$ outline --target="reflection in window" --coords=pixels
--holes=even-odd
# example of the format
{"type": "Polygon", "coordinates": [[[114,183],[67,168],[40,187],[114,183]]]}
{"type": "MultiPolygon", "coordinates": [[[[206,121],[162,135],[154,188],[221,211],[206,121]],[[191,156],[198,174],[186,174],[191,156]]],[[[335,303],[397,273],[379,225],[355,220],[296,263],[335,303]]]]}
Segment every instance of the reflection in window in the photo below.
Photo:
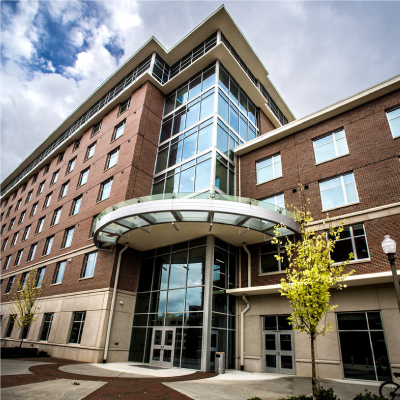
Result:
{"type": "Polygon", "coordinates": [[[282,176],[282,172],[281,157],[279,153],[275,155],[270,157],[256,163],[257,169],[257,183],[262,183],[282,176]]]}
{"type": "Polygon", "coordinates": [[[353,203],[358,201],[358,196],[355,183],[354,174],[350,173],[348,174],[342,175],[335,178],[324,181],[319,184],[320,188],[322,205],[323,211],[331,208],[353,203]]]}
{"type": "Polygon", "coordinates": [[[315,153],[316,163],[320,163],[328,160],[336,158],[349,153],[345,133],[343,129],[342,130],[335,132],[313,141],[314,153],[315,153]]]}
{"type": "Polygon", "coordinates": [[[357,225],[344,227],[344,229],[340,235],[340,239],[335,242],[335,248],[330,257],[336,262],[341,262],[345,261],[349,259],[349,254],[353,252],[354,258],[352,259],[356,260],[369,259],[369,254],[364,226],[363,224],[357,225]]]}

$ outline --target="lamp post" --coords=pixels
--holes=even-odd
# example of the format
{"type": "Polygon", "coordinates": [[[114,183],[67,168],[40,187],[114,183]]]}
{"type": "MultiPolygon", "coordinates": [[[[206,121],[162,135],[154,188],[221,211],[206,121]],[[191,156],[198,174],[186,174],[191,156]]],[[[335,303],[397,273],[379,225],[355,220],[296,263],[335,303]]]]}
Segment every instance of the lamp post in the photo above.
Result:
{"type": "Polygon", "coordinates": [[[385,235],[385,237],[381,244],[383,250],[385,254],[387,254],[391,267],[393,276],[395,290],[399,309],[399,313],[400,311],[400,289],[399,278],[398,280],[395,264],[396,242],[392,239],[391,239],[389,235],[385,235]]]}

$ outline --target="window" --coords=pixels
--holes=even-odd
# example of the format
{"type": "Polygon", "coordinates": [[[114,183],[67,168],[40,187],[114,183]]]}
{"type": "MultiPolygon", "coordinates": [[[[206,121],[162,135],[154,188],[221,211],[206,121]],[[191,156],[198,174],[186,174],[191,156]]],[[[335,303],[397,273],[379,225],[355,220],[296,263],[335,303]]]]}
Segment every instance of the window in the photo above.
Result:
{"type": "Polygon", "coordinates": [[[96,263],[97,255],[97,250],[96,252],[88,253],[85,257],[84,263],[84,267],[82,273],[82,278],[91,277],[95,274],[94,273],[96,263]]]}
{"type": "Polygon", "coordinates": [[[0,215],[0,222],[3,218],[4,212],[3,211],[0,215]]]}
{"type": "Polygon", "coordinates": [[[29,191],[26,198],[25,203],[26,204],[31,200],[33,191],[32,189],[31,191],[29,191]]]}
{"type": "Polygon", "coordinates": [[[10,206],[7,211],[6,215],[6,219],[10,214],[12,209],[12,206],[10,206]]]}
{"type": "Polygon", "coordinates": [[[72,227],[65,230],[62,244],[61,248],[66,248],[71,246],[74,233],[74,228],[76,227],[72,227]]]}
{"type": "Polygon", "coordinates": [[[336,262],[341,262],[345,261],[349,259],[349,254],[351,253],[355,254],[353,260],[357,261],[358,260],[369,259],[369,253],[364,226],[365,225],[361,224],[357,225],[344,227],[344,229],[340,235],[340,239],[335,242],[335,248],[330,257],[336,262]]]}
{"type": "Polygon", "coordinates": [[[396,109],[389,111],[386,113],[391,131],[393,138],[399,137],[400,135],[400,108],[396,108],[396,109]]]}
{"type": "Polygon", "coordinates": [[[33,260],[37,249],[37,243],[33,244],[32,244],[29,251],[27,259],[27,262],[29,262],[33,260]]]}
{"type": "Polygon", "coordinates": [[[345,133],[343,129],[339,131],[331,133],[313,141],[313,145],[316,162],[317,164],[329,160],[345,155],[349,153],[345,133]]]}
{"type": "Polygon", "coordinates": [[[82,196],[78,196],[80,197],[75,198],[72,203],[70,215],[71,216],[78,214],[82,201],[82,196]]]}
{"type": "Polygon", "coordinates": [[[96,147],[96,142],[95,142],[91,144],[87,149],[85,157],[85,161],[89,159],[94,155],[96,147]]]}
{"type": "Polygon", "coordinates": [[[128,99],[122,103],[121,102],[120,107],[118,115],[122,114],[124,112],[129,109],[130,102],[130,98],[128,99]]]}
{"type": "Polygon", "coordinates": [[[98,200],[99,202],[109,198],[113,181],[113,178],[110,178],[101,184],[99,193],[98,200]]]}
{"type": "Polygon", "coordinates": [[[2,204],[2,208],[3,207],[7,206],[9,199],[10,198],[8,198],[4,200],[2,204]]]}
{"type": "Polygon", "coordinates": [[[40,195],[43,192],[45,184],[45,181],[44,181],[39,184],[36,196],[40,195]]]}
{"type": "Polygon", "coordinates": [[[44,267],[38,269],[38,274],[37,278],[36,287],[41,287],[43,282],[45,272],[46,268],[44,267]]]}
{"type": "Polygon", "coordinates": [[[43,208],[43,209],[47,208],[50,204],[52,196],[52,192],[48,194],[47,194],[44,201],[43,208]]]}
{"type": "Polygon", "coordinates": [[[27,240],[31,229],[31,225],[29,225],[25,227],[23,235],[21,241],[23,241],[27,240]]]}
{"type": "Polygon", "coordinates": [[[11,290],[15,279],[15,276],[9,278],[5,293],[10,293],[11,290]]]}
{"type": "Polygon", "coordinates": [[[86,312],[74,312],[73,314],[73,318],[69,342],[70,343],[80,344],[83,329],[85,320],[86,312]]]}
{"type": "Polygon", "coordinates": [[[256,163],[257,171],[257,184],[265,182],[282,176],[281,157],[279,153],[275,155],[263,160],[256,163]]]}
{"type": "Polygon", "coordinates": [[[17,195],[17,191],[13,193],[12,200],[16,200],[15,199],[17,195]]]}
{"type": "Polygon", "coordinates": [[[91,132],[91,137],[95,136],[98,132],[100,132],[102,121],[100,121],[100,122],[93,126],[92,133],[91,132]]]}
{"type": "Polygon", "coordinates": [[[66,266],[66,261],[62,261],[57,263],[55,271],[53,280],[53,284],[57,284],[62,282],[66,266]]]}
{"type": "Polygon", "coordinates": [[[89,238],[93,238],[94,234],[93,226],[95,221],[98,216],[98,214],[94,216],[93,215],[91,225],[90,227],[89,238]]]}
{"type": "Polygon", "coordinates": [[[50,186],[56,183],[58,179],[60,170],[58,170],[54,172],[51,179],[50,184],[50,186]]]}
{"type": "Polygon", "coordinates": [[[53,226],[58,224],[61,216],[62,208],[63,207],[60,207],[54,211],[51,222],[50,226],[53,226]]]}
{"type": "Polygon", "coordinates": [[[8,229],[9,232],[14,226],[15,220],[15,218],[12,218],[10,221],[8,229]]]}
{"type": "Polygon", "coordinates": [[[44,169],[43,176],[47,174],[50,168],[50,164],[46,164],[48,165],[45,165],[44,169]]]}
{"type": "Polygon", "coordinates": [[[113,141],[119,138],[124,133],[125,121],[126,120],[124,120],[115,127],[114,130],[111,141],[113,141]]]}
{"type": "Polygon", "coordinates": [[[319,183],[321,195],[322,206],[323,210],[325,210],[340,206],[358,202],[358,196],[357,192],[353,172],[348,174],[342,175],[335,178],[324,181],[319,183]]]}
{"type": "Polygon", "coordinates": [[[105,170],[106,170],[110,168],[115,165],[116,165],[118,159],[119,151],[119,147],[115,149],[107,155],[105,170]]]}
{"type": "Polygon", "coordinates": [[[33,175],[32,180],[32,185],[37,182],[35,181],[37,180],[38,174],[34,174],[36,175],[33,175]]]}
{"type": "Polygon", "coordinates": [[[1,251],[4,251],[6,248],[8,242],[8,238],[4,239],[2,244],[1,251]]]}
{"type": "Polygon", "coordinates": [[[21,193],[22,193],[26,190],[27,184],[28,183],[24,183],[21,188],[21,193]]]}
{"type": "Polygon", "coordinates": [[[44,316],[43,321],[43,325],[39,341],[48,341],[49,334],[51,329],[52,322],[54,317],[54,313],[45,313],[44,316]]]}
{"type": "Polygon", "coordinates": [[[18,251],[16,257],[14,264],[14,267],[19,266],[20,263],[22,258],[23,253],[23,249],[22,249],[18,251]]]}
{"type": "Polygon", "coordinates": [[[5,230],[6,224],[3,224],[0,231],[0,236],[3,235],[3,234],[5,230]]]}
{"type": "Polygon", "coordinates": [[[67,174],[73,171],[76,163],[76,157],[75,157],[69,161],[67,165],[66,174],[67,174]]]}
{"type": "Polygon", "coordinates": [[[43,217],[39,219],[38,222],[36,229],[35,234],[41,233],[44,225],[45,219],[45,217],[43,217]]]}
{"type": "MultiPolygon", "coordinates": [[[[10,338],[11,334],[13,330],[14,324],[14,318],[16,318],[16,315],[10,315],[9,320],[8,326],[5,338],[10,338]]],[[[10,292],[5,292],[8,293],[10,292]]],[[[11,291],[11,288],[10,289],[11,291]]]]}
{"type": "Polygon", "coordinates": [[[63,161],[64,155],[64,153],[61,153],[58,155],[57,164],[63,161]]]}
{"type": "MultiPolygon", "coordinates": [[[[261,272],[262,274],[274,272],[285,271],[289,264],[284,245],[275,244],[270,241],[260,246],[261,258],[261,272]],[[277,260],[275,256],[283,257],[283,260],[277,260]]],[[[294,238],[289,238],[292,240],[294,238]]]]}
{"type": "Polygon", "coordinates": [[[59,199],[60,199],[66,196],[68,190],[69,182],[68,180],[67,182],[66,182],[62,185],[60,190],[59,199]]]}
{"type": "Polygon", "coordinates": [[[74,143],[74,144],[72,152],[76,151],[79,147],[80,147],[82,138],[77,139],[74,143]]]}
{"type": "Polygon", "coordinates": [[[26,213],[26,211],[23,211],[20,215],[18,223],[18,225],[22,223],[23,223],[26,213]]]}
{"type": "Polygon", "coordinates": [[[8,255],[5,260],[4,263],[3,267],[3,271],[7,270],[9,266],[11,258],[11,255],[8,255]]]}
{"type": "Polygon", "coordinates": [[[10,246],[11,247],[15,245],[17,241],[19,233],[19,231],[15,233],[14,233],[10,246]]]}
{"type": "Polygon", "coordinates": [[[54,235],[47,238],[46,239],[45,245],[43,251],[43,256],[49,255],[51,251],[51,249],[54,239],[54,235]]]}
{"type": "Polygon", "coordinates": [[[87,183],[88,178],[89,174],[90,168],[86,168],[88,169],[83,170],[80,174],[78,182],[78,187],[79,187],[87,183]]]}
{"type": "Polygon", "coordinates": [[[18,211],[21,205],[22,201],[22,199],[19,199],[17,203],[16,204],[15,208],[15,212],[18,211]]]}
{"type": "Polygon", "coordinates": [[[275,206],[275,210],[278,211],[280,211],[280,209],[276,207],[286,208],[285,207],[284,199],[284,195],[283,193],[268,197],[262,200],[262,201],[275,206]]]}
{"type": "Polygon", "coordinates": [[[19,284],[19,290],[23,291],[25,288],[28,275],[28,272],[24,272],[21,277],[19,284]]]}
{"type": "Polygon", "coordinates": [[[33,217],[36,213],[38,206],[38,202],[37,202],[33,204],[32,207],[30,214],[30,217],[33,217]]]}

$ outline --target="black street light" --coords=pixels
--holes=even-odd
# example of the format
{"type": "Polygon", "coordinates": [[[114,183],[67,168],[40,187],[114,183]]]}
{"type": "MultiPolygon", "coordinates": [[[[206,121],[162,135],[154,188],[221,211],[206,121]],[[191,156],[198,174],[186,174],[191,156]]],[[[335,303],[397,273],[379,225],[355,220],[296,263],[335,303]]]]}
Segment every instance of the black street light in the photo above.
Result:
{"type": "Polygon", "coordinates": [[[400,311],[400,286],[395,265],[396,242],[392,239],[391,239],[389,235],[385,235],[385,237],[381,244],[383,250],[385,254],[387,254],[391,267],[393,276],[395,290],[399,309],[399,313],[400,311]]]}

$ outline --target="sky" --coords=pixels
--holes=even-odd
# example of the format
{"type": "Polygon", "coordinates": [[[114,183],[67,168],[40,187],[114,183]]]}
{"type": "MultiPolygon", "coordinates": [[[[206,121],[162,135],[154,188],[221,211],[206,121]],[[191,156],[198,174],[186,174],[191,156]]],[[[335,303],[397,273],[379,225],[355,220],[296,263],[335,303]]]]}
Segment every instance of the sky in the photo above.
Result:
{"type": "MultiPolygon", "coordinates": [[[[1,1],[1,178],[1,182],[96,88],[153,35],[168,49],[224,3],[219,1],[110,1],[56,1],[1,1]]],[[[227,1],[225,4],[269,72],[269,76],[297,118],[304,116],[400,73],[400,2],[362,1],[351,2],[227,1]]]]}

